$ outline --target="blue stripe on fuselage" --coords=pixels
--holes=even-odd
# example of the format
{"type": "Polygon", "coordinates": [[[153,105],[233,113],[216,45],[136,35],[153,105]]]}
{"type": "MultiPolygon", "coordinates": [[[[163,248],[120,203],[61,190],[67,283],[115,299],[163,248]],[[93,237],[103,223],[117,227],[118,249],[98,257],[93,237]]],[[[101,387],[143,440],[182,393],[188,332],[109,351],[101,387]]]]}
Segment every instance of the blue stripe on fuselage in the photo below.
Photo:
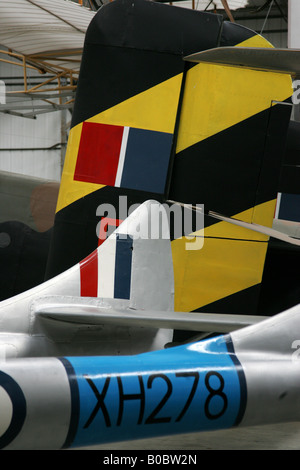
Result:
{"type": "Polygon", "coordinates": [[[77,429],[70,432],[74,437],[72,446],[92,445],[109,442],[189,432],[227,428],[234,426],[244,409],[246,393],[241,366],[237,365],[234,354],[228,350],[228,336],[221,336],[209,340],[149,353],[127,357],[73,357],[67,359],[72,366],[78,383],[79,399],[76,399],[79,418],[77,429]]]}

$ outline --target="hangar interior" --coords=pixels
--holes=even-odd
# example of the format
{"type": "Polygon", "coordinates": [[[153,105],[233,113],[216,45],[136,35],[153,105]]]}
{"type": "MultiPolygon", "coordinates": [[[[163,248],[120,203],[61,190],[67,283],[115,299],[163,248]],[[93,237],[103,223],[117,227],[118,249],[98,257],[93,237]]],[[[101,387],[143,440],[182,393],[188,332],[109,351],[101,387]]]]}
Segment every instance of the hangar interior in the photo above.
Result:
{"type": "MultiPolygon", "coordinates": [[[[105,0],[65,0],[69,7],[65,10],[56,8],[63,0],[0,0],[3,13],[0,17],[0,172],[45,179],[58,183],[61,177],[70,127],[81,56],[86,28],[95,13],[105,0]],[[44,35],[45,42],[37,41],[35,35],[40,37],[44,35]],[[69,15],[70,5],[74,13],[69,15]]],[[[297,5],[300,19],[299,0],[214,0],[173,1],[178,8],[187,8],[221,14],[225,19],[239,23],[265,36],[275,47],[284,48],[291,47],[300,49],[300,42],[292,35],[290,7],[297,5]]],[[[233,430],[224,436],[224,432],[196,435],[194,442],[189,435],[170,440],[161,437],[154,443],[152,439],[135,444],[137,449],[169,448],[188,449],[246,448],[299,449],[299,421],[287,427],[282,425],[260,428],[252,427],[249,431],[233,430]]],[[[265,372],[275,373],[271,391],[274,397],[278,380],[278,363],[273,360],[274,368],[267,367],[265,372]]],[[[0,237],[0,248],[7,248],[9,244],[8,234],[1,232],[0,237]]],[[[293,276],[295,284],[299,278],[298,262],[295,273],[288,272],[286,284],[293,276]]],[[[288,391],[279,396],[274,409],[279,409],[288,391]]],[[[294,105],[293,119],[300,122],[299,106],[294,105]]],[[[133,449],[132,444],[117,443],[117,449],[133,449]]],[[[210,398],[221,392],[223,388],[208,390],[212,392],[210,398]]],[[[30,251],[30,270],[36,272],[30,251]]],[[[276,297],[278,289],[272,285],[271,296],[276,297]]],[[[55,436],[47,420],[44,427],[55,436]]],[[[4,277],[7,281],[7,263],[3,262],[5,269],[4,277]]],[[[47,395],[47,409],[52,413],[47,395]]],[[[294,417],[295,408],[293,404],[292,412],[294,417]]],[[[286,374],[281,374],[284,382],[286,374]]],[[[3,212],[4,202],[0,208],[3,212]]],[[[29,375],[26,380],[31,380],[29,375]]]]}
{"type": "MultiPolygon", "coordinates": [[[[5,14],[0,19],[0,85],[0,171],[9,172],[56,181],[60,180],[70,125],[80,59],[76,52],[82,52],[85,30],[96,11],[102,4],[104,0],[74,0],[74,10],[71,16],[55,6],[55,2],[51,2],[51,12],[47,10],[47,2],[42,2],[40,7],[33,1],[26,1],[11,2],[7,0],[2,0],[5,14]],[[42,27],[45,31],[45,42],[35,41],[35,34],[40,34],[42,27]],[[50,57],[47,50],[62,49],[55,57],[50,57]],[[52,37],[53,44],[48,43],[51,32],[56,33],[52,37]],[[67,49],[72,48],[71,56],[67,49]],[[18,34],[12,33],[17,28],[18,34]]],[[[275,47],[288,48],[288,0],[230,0],[227,2],[233,20],[264,35],[275,47]]],[[[224,9],[222,1],[196,0],[172,2],[178,7],[215,12],[223,15],[228,21],[228,14],[224,9]]]]}

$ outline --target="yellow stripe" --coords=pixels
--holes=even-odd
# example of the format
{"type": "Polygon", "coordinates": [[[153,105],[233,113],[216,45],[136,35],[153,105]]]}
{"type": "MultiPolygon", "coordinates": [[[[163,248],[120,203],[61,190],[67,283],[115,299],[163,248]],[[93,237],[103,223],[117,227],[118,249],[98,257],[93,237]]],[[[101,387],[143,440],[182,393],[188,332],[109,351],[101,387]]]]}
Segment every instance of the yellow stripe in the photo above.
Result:
{"type": "MultiPolygon", "coordinates": [[[[203,249],[197,250],[187,250],[187,244],[196,242],[186,237],[172,241],[175,288],[175,311],[191,311],[253,286],[261,282],[267,246],[268,237],[250,230],[225,222],[218,222],[202,230],[195,232],[190,236],[204,237],[203,249]]],[[[251,223],[263,224],[271,228],[276,203],[275,199],[235,215],[234,218],[251,223]]]]}
{"type": "Polygon", "coordinates": [[[180,90],[182,79],[182,74],[180,74],[151,88],[87,120],[89,122],[126,126],[169,133],[173,133],[174,129],[180,90]]]}
{"type": "Polygon", "coordinates": [[[62,175],[57,204],[56,211],[57,212],[70,204],[94,191],[103,187],[104,186],[91,183],[86,183],[74,180],[74,175],[82,128],[82,123],[81,123],[71,129],[69,135],[64,167],[62,175]]]}
{"type": "Polygon", "coordinates": [[[236,47],[261,47],[265,48],[266,47],[273,48],[274,46],[262,36],[258,34],[257,34],[235,46],[236,47]]]}
{"type": "MultiPolygon", "coordinates": [[[[180,123],[177,147],[177,153],[188,147],[230,127],[270,107],[272,100],[283,101],[290,97],[293,92],[291,76],[283,74],[276,74],[272,72],[263,72],[246,69],[229,67],[201,63],[189,70],[187,74],[180,123]]],[[[234,47],[272,47],[274,46],[261,35],[257,34],[252,37],[240,43],[234,47]]]]}
{"type": "MultiPolygon", "coordinates": [[[[174,129],[181,85],[182,78],[182,74],[180,74],[155,86],[87,120],[87,122],[126,126],[169,133],[173,133],[174,129]]],[[[56,211],[57,212],[77,200],[95,191],[104,187],[103,185],[82,182],[73,180],[82,129],[82,123],[71,129],[69,136],[67,149],[56,211]]]]}
{"type": "Polygon", "coordinates": [[[261,282],[267,247],[267,243],[256,242],[243,240],[236,240],[217,238],[205,238],[203,248],[199,250],[186,251],[187,238],[181,238],[172,242],[172,248],[174,271],[175,293],[175,311],[191,311],[253,286],[261,282]]]}
{"type": "Polygon", "coordinates": [[[201,63],[188,70],[187,74],[177,144],[177,153],[234,125],[272,106],[272,100],[283,101],[292,95],[292,81],[289,75],[245,69],[201,63]]]}

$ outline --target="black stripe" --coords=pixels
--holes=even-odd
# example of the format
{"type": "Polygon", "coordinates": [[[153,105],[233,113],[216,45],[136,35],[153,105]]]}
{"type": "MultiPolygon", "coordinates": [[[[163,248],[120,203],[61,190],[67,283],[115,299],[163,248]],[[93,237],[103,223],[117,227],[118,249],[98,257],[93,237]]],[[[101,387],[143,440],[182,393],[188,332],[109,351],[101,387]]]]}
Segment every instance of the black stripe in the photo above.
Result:
{"type": "Polygon", "coordinates": [[[257,33],[241,25],[227,21],[224,21],[223,24],[221,37],[220,44],[221,47],[235,46],[246,40],[247,40],[257,35],[257,33]]]}
{"type": "Polygon", "coordinates": [[[269,115],[268,126],[265,143],[263,159],[261,166],[260,176],[256,196],[255,205],[268,201],[277,197],[277,193],[279,189],[281,167],[284,156],[292,107],[288,101],[284,103],[278,103],[270,109],[269,115]]]}
{"type": "Polygon", "coordinates": [[[247,288],[204,306],[203,306],[198,309],[194,310],[195,312],[199,311],[203,313],[218,313],[233,314],[254,315],[258,315],[258,307],[261,285],[262,284],[257,284],[257,285],[247,288]]]}
{"type": "Polygon", "coordinates": [[[181,9],[158,3],[141,0],[116,0],[105,5],[98,11],[87,30],[71,127],[109,108],[182,72],[185,65],[183,57],[194,52],[212,48],[217,46],[222,22],[222,16],[185,9],[181,9]]]}
{"type": "Polygon", "coordinates": [[[129,299],[130,297],[131,280],[132,262],[132,258],[133,240],[130,235],[121,234],[117,234],[116,245],[115,272],[114,293],[114,297],[121,299],[129,299]]]}
{"type": "MultiPolygon", "coordinates": [[[[212,210],[228,216],[232,216],[260,204],[276,198],[287,127],[289,119],[290,107],[286,105],[278,105],[271,109],[267,109],[233,126],[189,147],[178,154],[174,161],[172,179],[170,187],[169,199],[190,204],[204,203],[205,210],[212,210]],[[280,125],[282,130],[278,131],[280,125]]],[[[211,218],[205,217],[205,227],[217,222],[211,218]]]]}
{"type": "Polygon", "coordinates": [[[283,165],[280,178],[279,191],[279,192],[283,193],[287,193],[299,195],[300,193],[300,166],[292,165],[283,165]]]}
{"type": "Polygon", "coordinates": [[[243,418],[245,412],[247,401],[247,385],[245,375],[242,366],[235,353],[234,346],[230,335],[226,335],[225,338],[226,343],[228,352],[237,370],[238,375],[240,384],[240,394],[241,392],[240,401],[240,407],[235,421],[234,426],[238,426],[241,422],[243,418]]]}
{"type": "Polygon", "coordinates": [[[265,262],[265,266],[262,281],[258,309],[258,313],[262,315],[267,315],[271,316],[286,310],[300,303],[300,272],[299,268],[300,262],[300,248],[296,246],[288,244],[278,240],[271,239],[269,244],[265,262]]]}
{"type": "Polygon", "coordinates": [[[141,51],[136,49],[96,45],[93,44],[86,46],[82,58],[81,70],[77,89],[71,128],[72,127],[156,85],[182,72],[183,68],[182,58],[171,54],[161,54],[151,51],[141,51]]]}
{"type": "Polygon", "coordinates": [[[70,447],[75,437],[77,431],[79,420],[80,401],[79,400],[79,390],[76,375],[72,365],[66,358],[58,358],[64,366],[67,373],[68,378],[70,386],[71,398],[71,415],[70,419],[69,430],[65,441],[62,447],[62,449],[70,447]]]}

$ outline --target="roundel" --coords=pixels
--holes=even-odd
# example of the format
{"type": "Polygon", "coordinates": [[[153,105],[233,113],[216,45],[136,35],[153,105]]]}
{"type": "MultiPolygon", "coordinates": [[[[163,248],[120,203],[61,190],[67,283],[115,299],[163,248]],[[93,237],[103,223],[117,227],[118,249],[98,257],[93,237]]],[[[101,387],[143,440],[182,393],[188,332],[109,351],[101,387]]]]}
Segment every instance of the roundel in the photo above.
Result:
{"type": "Polygon", "coordinates": [[[26,401],[23,393],[20,387],[14,379],[4,372],[0,371],[0,449],[5,447],[14,440],[19,433],[24,423],[26,415],[26,401]]]}

